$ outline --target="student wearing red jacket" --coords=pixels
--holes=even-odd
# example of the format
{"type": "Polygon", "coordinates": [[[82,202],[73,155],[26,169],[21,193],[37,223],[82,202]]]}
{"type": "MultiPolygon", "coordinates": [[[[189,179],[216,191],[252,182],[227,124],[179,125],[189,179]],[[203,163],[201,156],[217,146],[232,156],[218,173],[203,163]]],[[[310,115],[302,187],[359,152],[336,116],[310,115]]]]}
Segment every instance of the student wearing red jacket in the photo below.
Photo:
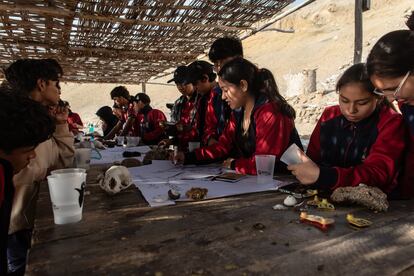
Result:
{"type": "Polygon", "coordinates": [[[354,65],[347,69],[338,81],[336,89],[339,94],[339,105],[326,108],[312,133],[307,152],[310,159],[303,157],[303,163],[292,165],[288,167],[301,183],[306,185],[312,184],[321,189],[334,189],[344,186],[356,186],[362,183],[379,188],[387,194],[391,194],[397,185],[397,178],[402,159],[405,143],[404,139],[405,131],[401,115],[396,112],[388,101],[380,94],[374,93],[374,87],[370,80],[363,63],[354,65]]]}
{"type": "Polygon", "coordinates": [[[371,50],[367,60],[367,68],[371,79],[378,92],[382,93],[391,101],[397,100],[407,129],[405,156],[402,173],[400,179],[400,185],[398,190],[396,196],[400,198],[414,198],[414,29],[414,12],[407,22],[407,26],[412,30],[400,30],[391,32],[381,37],[371,50]]]}
{"type": "Polygon", "coordinates": [[[69,131],[71,131],[74,135],[78,134],[83,127],[83,123],[79,115],[79,114],[72,112],[69,102],[65,101],[63,101],[64,105],[68,110],[69,114],[68,115],[67,123],[68,121],[69,131]]]}
{"type": "MultiPolygon", "coordinates": [[[[223,167],[235,169],[238,173],[256,174],[255,155],[260,154],[272,154],[279,158],[289,145],[295,143],[302,147],[300,140],[294,125],[295,112],[292,108],[279,93],[272,74],[267,69],[259,69],[252,63],[242,58],[236,58],[224,65],[219,73],[219,83],[223,92],[222,97],[228,104],[233,111],[230,119],[217,143],[209,146],[197,149],[193,152],[185,154],[180,152],[175,157],[177,161],[187,163],[204,163],[225,159],[223,167]]],[[[279,161],[274,170],[279,171],[283,169],[279,161]]]]}
{"type": "Polygon", "coordinates": [[[133,97],[130,96],[129,92],[126,87],[122,86],[116,86],[110,93],[111,98],[116,106],[122,109],[122,114],[119,119],[120,119],[116,126],[115,126],[105,138],[107,139],[111,139],[119,133],[120,136],[125,136],[132,132],[132,128],[136,115],[133,104],[132,99],[133,97]]]}
{"type": "Polygon", "coordinates": [[[200,97],[196,92],[188,77],[188,66],[178,66],[174,72],[174,77],[167,82],[175,82],[178,91],[182,94],[174,103],[171,114],[171,122],[176,125],[168,125],[164,124],[164,127],[166,134],[173,137],[172,139],[166,139],[160,142],[160,145],[167,146],[173,144],[179,146],[180,150],[187,151],[189,142],[196,142],[200,141],[198,129],[199,121],[199,101],[200,97]]]}
{"type": "Polygon", "coordinates": [[[189,74],[189,79],[200,96],[199,111],[199,124],[198,129],[202,145],[210,145],[216,143],[219,137],[222,133],[230,116],[231,110],[227,103],[222,98],[222,92],[216,81],[216,75],[213,71],[213,65],[205,61],[195,61],[188,66],[189,74]]]}
{"type": "Polygon", "coordinates": [[[241,40],[239,38],[227,36],[219,38],[213,42],[209,50],[208,56],[210,61],[214,64],[215,72],[219,72],[223,65],[229,61],[235,58],[239,57],[243,57],[243,49],[241,40]]]}
{"type": "MultiPolygon", "coordinates": [[[[8,270],[7,257],[7,245],[11,211],[15,190],[12,179],[12,177],[22,170],[28,165],[30,160],[36,157],[35,149],[38,144],[48,139],[53,133],[55,129],[55,124],[47,109],[39,103],[27,98],[16,96],[16,92],[9,93],[5,88],[0,88],[0,125],[2,125],[0,139],[0,275],[6,275],[8,270]]],[[[25,272],[20,271],[21,275],[25,272]]]]}
{"type": "Polygon", "coordinates": [[[143,142],[148,145],[152,145],[157,144],[165,137],[164,130],[160,123],[166,121],[166,118],[163,112],[157,109],[153,109],[150,105],[150,97],[144,93],[137,93],[133,99],[133,103],[136,115],[136,117],[134,121],[133,130],[134,135],[141,137],[143,142]]]}

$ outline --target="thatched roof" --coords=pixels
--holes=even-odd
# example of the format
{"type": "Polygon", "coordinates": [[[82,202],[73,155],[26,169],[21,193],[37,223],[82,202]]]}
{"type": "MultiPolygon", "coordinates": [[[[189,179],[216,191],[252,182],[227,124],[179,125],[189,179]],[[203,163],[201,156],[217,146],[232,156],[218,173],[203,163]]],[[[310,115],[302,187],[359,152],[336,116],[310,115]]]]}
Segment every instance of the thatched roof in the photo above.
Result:
{"type": "Polygon", "coordinates": [[[16,1],[5,0],[0,2],[0,66],[4,68],[17,58],[44,57],[57,58],[64,68],[65,73],[64,80],[79,82],[102,82],[135,83],[144,82],[169,68],[192,61],[199,55],[205,52],[216,38],[228,35],[238,35],[242,32],[251,30],[254,23],[263,20],[268,20],[294,0],[222,0],[92,0],[82,1],[66,0],[32,0],[16,1]]]}

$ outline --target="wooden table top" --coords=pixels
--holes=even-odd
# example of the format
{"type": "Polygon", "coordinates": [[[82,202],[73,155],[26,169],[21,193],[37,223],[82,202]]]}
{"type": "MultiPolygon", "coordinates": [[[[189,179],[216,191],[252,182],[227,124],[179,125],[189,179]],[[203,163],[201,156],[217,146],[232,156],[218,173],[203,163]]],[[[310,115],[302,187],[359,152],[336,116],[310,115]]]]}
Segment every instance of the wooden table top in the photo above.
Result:
{"type": "Polygon", "coordinates": [[[55,225],[47,185],[43,185],[38,199],[36,222],[27,270],[28,275],[166,275],[350,275],[414,275],[414,201],[393,201],[387,213],[375,213],[360,207],[338,207],[335,211],[312,211],[308,212],[335,218],[335,226],[326,233],[314,227],[299,222],[299,213],[292,210],[274,211],[272,206],[283,201],[286,196],[277,192],[267,192],[196,202],[179,203],[174,206],[149,208],[138,189],[132,187],[114,196],[107,195],[93,181],[97,175],[89,171],[82,221],[67,225],[55,225]],[[372,221],[373,225],[368,228],[356,230],[349,226],[344,216],[349,212],[372,221]],[[260,230],[253,226],[259,222],[266,227],[260,230]]]}

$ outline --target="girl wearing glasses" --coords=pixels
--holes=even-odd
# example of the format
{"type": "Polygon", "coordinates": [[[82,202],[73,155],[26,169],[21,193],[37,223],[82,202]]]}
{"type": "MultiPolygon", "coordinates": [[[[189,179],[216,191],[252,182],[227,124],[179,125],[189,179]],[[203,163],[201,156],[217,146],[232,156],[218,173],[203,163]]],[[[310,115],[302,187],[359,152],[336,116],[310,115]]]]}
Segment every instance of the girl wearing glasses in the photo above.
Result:
{"type": "MultiPolygon", "coordinates": [[[[378,92],[383,94],[392,101],[397,100],[406,125],[408,129],[409,135],[407,135],[408,148],[405,152],[405,160],[403,168],[403,172],[400,180],[401,182],[399,194],[403,197],[414,197],[414,94],[414,31],[406,30],[397,30],[389,33],[385,35],[375,44],[368,57],[367,62],[367,66],[370,77],[378,92]]],[[[413,16],[411,16],[411,26],[407,21],[407,26],[413,27],[413,16]]]]}
{"type": "Polygon", "coordinates": [[[308,157],[302,156],[303,163],[287,166],[301,183],[307,185],[314,184],[317,188],[333,190],[342,186],[356,186],[362,183],[379,188],[389,195],[397,185],[397,175],[404,148],[404,140],[405,130],[401,115],[394,110],[386,98],[374,92],[374,87],[370,80],[363,63],[352,66],[346,70],[337,83],[336,89],[339,95],[339,105],[326,108],[318,122],[312,134],[307,152],[308,157]]]}

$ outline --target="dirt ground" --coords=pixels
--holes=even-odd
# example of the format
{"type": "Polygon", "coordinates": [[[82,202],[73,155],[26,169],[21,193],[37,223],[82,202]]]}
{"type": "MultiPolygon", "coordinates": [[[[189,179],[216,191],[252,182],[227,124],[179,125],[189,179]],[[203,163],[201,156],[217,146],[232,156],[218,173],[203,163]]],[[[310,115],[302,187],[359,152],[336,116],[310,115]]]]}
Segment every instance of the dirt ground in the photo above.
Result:
{"type": "MultiPolygon", "coordinates": [[[[354,29],[354,0],[331,1],[327,0],[318,0],[276,23],[272,27],[286,30],[293,29],[295,33],[285,33],[273,31],[261,32],[243,41],[243,46],[245,50],[245,57],[261,67],[270,69],[274,74],[282,93],[291,88],[292,82],[288,82],[292,75],[296,74],[305,69],[316,69],[317,79],[317,93],[288,98],[289,102],[294,106],[298,113],[296,124],[301,135],[309,135],[312,131],[316,121],[325,106],[335,104],[337,100],[337,96],[332,90],[339,75],[352,63],[353,57],[354,29]]],[[[384,34],[392,30],[407,28],[404,24],[405,18],[414,8],[414,0],[373,0],[371,10],[364,12],[363,17],[364,36],[363,41],[363,61],[373,44],[384,34]]],[[[118,84],[87,84],[65,83],[62,86],[62,98],[70,102],[73,111],[79,113],[84,122],[99,122],[94,114],[98,108],[104,105],[113,106],[108,92],[118,84]]],[[[151,98],[153,107],[163,110],[168,115],[165,104],[173,101],[180,95],[174,86],[147,84],[147,92],[151,98]]],[[[126,85],[132,95],[142,91],[141,85],[126,85]]],[[[160,79],[155,79],[150,81],[165,84],[170,75],[160,79]]]]}

